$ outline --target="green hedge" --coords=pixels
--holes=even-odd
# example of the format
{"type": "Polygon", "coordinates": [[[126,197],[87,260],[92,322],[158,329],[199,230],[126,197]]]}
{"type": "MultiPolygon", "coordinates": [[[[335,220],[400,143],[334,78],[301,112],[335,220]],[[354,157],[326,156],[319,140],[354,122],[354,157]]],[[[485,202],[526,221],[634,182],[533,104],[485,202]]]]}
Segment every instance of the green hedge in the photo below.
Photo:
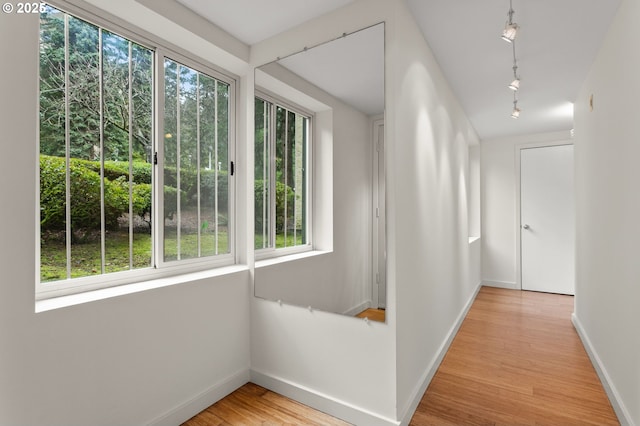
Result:
{"type": "MultiPolygon", "coordinates": [[[[100,163],[96,161],[70,159],[70,167],[72,231],[83,229],[100,229],[100,163]]],[[[66,180],[65,169],[65,158],[40,155],[40,187],[41,230],[64,230],[66,218],[65,203],[66,198],[65,185],[66,180]]],[[[117,229],[118,219],[129,211],[129,165],[125,162],[107,161],[104,168],[105,201],[105,225],[107,229],[117,229]]],[[[151,185],[152,165],[145,162],[133,162],[133,173],[132,200],[134,214],[149,222],[152,209],[152,189],[151,185]]],[[[164,201],[164,216],[171,219],[176,212],[177,206],[176,172],[169,167],[165,172],[164,201]]],[[[197,177],[194,171],[181,170],[181,205],[197,206],[197,177]]],[[[213,205],[215,193],[215,171],[201,171],[201,202],[206,205],[213,205]]],[[[219,194],[228,194],[228,180],[226,172],[219,172],[217,182],[219,194]]],[[[222,212],[226,211],[228,204],[227,197],[218,196],[218,209],[222,212]]]]}
{"type": "MultiPolygon", "coordinates": [[[[89,167],[89,161],[70,159],[70,197],[72,222],[71,226],[72,230],[87,229],[99,229],[101,224],[100,185],[100,175],[89,167]]],[[[66,166],[64,158],[46,156],[42,155],[40,159],[40,194],[41,228],[45,230],[65,230],[66,216],[65,204],[66,196],[66,166]]],[[[118,219],[128,208],[128,193],[120,182],[115,183],[105,178],[105,225],[107,229],[115,229],[118,225],[118,219]]]]}
{"type": "MultiPolygon", "coordinates": [[[[181,189],[184,194],[184,200],[190,205],[196,205],[198,197],[198,190],[196,169],[181,169],[180,180],[181,189]]],[[[200,198],[201,202],[212,206],[215,196],[216,174],[216,170],[201,170],[200,175],[200,198]]],[[[164,172],[164,183],[165,187],[177,188],[177,172],[175,167],[165,167],[164,172]]],[[[218,194],[228,194],[228,176],[226,171],[218,171],[217,182],[218,194]]],[[[228,205],[228,199],[219,195],[218,200],[218,209],[221,211],[227,211],[228,205]]]]}
{"type": "MultiPolygon", "coordinates": [[[[72,231],[83,229],[100,229],[100,162],[75,159],[71,159],[70,163],[72,231]]],[[[66,198],[65,185],[65,158],[40,155],[40,188],[41,230],[64,230],[66,218],[65,203],[66,198]]],[[[129,170],[128,163],[120,162],[105,162],[105,228],[110,229],[118,229],[118,219],[129,211],[129,170]]],[[[150,223],[152,207],[151,164],[139,162],[133,164],[134,180],[132,189],[133,213],[150,223]]],[[[168,168],[165,172],[164,201],[164,217],[171,219],[176,212],[178,191],[176,187],[175,170],[168,168]]],[[[285,192],[290,205],[294,203],[295,195],[293,189],[277,181],[276,188],[276,228],[279,233],[283,230],[284,204],[285,192]]],[[[181,205],[197,204],[197,180],[193,172],[183,170],[181,177],[181,205]]],[[[215,171],[201,171],[201,203],[213,204],[215,181],[215,171]]],[[[262,229],[262,217],[258,213],[262,211],[263,189],[263,181],[257,180],[255,184],[256,229],[262,229]]],[[[220,195],[228,193],[228,177],[226,172],[219,172],[217,184],[220,195]]],[[[224,212],[228,207],[228,200],[224,197],[218,196],[218,210],[224,212]]]]}
{"type": "MultiPolygon", "coordinates": [[[[276,232],[278,233],[284,231],[284,208],[285,190],[286,188],[287,204],[292,205],[295,201],[295,192],[291,187],[287,186],[281,182],[276,182],[276,232]]],[[[255,219],[254,224],[256,233],[262,233],[263,221],[262,214],[263,206],[264,180],[256,180],[254,185],[255,211],[255,219]]]]}

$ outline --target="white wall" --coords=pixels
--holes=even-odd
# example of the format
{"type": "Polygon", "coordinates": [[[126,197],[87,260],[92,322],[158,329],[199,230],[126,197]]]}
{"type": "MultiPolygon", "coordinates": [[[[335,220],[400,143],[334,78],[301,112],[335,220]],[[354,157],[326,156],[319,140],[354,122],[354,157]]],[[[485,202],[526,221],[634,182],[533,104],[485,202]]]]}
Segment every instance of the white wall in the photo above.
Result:
{"type": "Polygon", "coordinates": [[[587,347],[609,386],[619,418],[624,423],[640,425],[640,334],[637,329],[640,322],[640,264],[638,253],[640,206],[638,187],[640,180],[640,170],[637,165],[640,154],[637,99],[640,89],[640,82],[637,77],[640,72],[640,29],[637,24],[640,19],[640,3],[635,0],[624,0],[578,97],[575,109],[576,201],[577,221],[575,322],[582,334],[587,347]],[[589,99],[593,95],[594,111],[589,110],[589,99]]]}
{"type": "MultiPolygon", "coordinates": [[[[479,283],[470,281],[471,270],[468,224],[468,144],[477,143],[477,137],[448,86],[404,2],[361,1],[252,48],[252,60],[259,63],[346,32],[384,20],[386,24],[386,91],[388,254],[388,295],[387,324],[365,324],[358,320],[257,300],[252,303],[252,378],[333,413],[340,413],[340,408],[351,407],[343,417],[359,424],[392,424],[407,418],[435,370],[439,357],[464,309],[472,298],[479,283]]],[[[477,246],[472,259],[479,264],[477,246]]]]}
{"type": "MultiPolygon", "coordinates": [[[[155,421],[159,424],[176,424],[249,379],[249,273],[246,269],[223,277],[199,276],[182,284],[34,314],[35,254],[39,237],[36,233],[36,201],[38,66],[38,15],[9,15],[2,13],[0,17],[1,56],[4,65],[0,71],[0,126],[2,133],[0,144],[0,196],[3,201],[0,210],[0,379],[0,425],[123,425],[146,424],[155,421]]],[[[170,38],[172,29],[165,27],[163,35],[170,38]]]]}
{"type": "MultiPolygon", "coordinates": [[[[239,186],[247,189],[240,197],[240,258],[249,268],[223,277],[201,277],[177,285],[34,314],[34,296],[36,233],[35,169],[37,154],[37,17],[1,16],[3,62],[21,65],[1,69],[2,89],[0,173],[3,179],[0,219],[2,225],[0,307],[0,424],[176,424],[247,379],[249,365],[254,380],[358,424],[396,424],[411,413],[477,286],[470,277],[479,258],[477,250],[470,256],[468,238],[468,145],[478,141],[408,10],[404,1],[362,0],[253,47],[250,62],[257,66],[274,58],[381,21],[386,21],[387,65],[387,119],[388,296],[386,325],[251,298],[250,285],[253,261],[250,230],[251,215],[253,74],[242,61],[247,48],[222,36],[220,47],[210,44],[217,30],[206,31],[203,22],[168,0],[90,0],[97,5],[193,51],[241,76],[239,111],[240,158],[247,164],[244,171],[239,163],[239,186]],[[189,29],[181,28],[167,18],[172,16],[189,29]],[[146,4],[157,12],[152,13],[140,4],[146,4]]],[[[309,272],[321,274],[344,260],[335,258],[325,265],[320,262],[309,265],[309,272]]],[[[334,231],[348,237],[349,221],[335,215],[334,231]]],[[[334,254],[348,256],[348,244],[334,240],[334,254]]],[[[338,133],[351,131],[339,116],[332,117],[338,133]]],[[[338,153],[334,152],[335,167],[345,167],[338,153]]]]}
{"type": "Polygon", "coordinates": [[[388,183],[389,285],[396,289],[397,401],[397,417],[407,419],[435,371],[442,352],[462,313],[480,284],[469,282],[470,261],[467,199],[470,195],[467,187],[469,167],[468,147],[479,140],[451,90],[435,59],[404,2],[396,2],[395,22],[388,46],[388,59],[392,69],[387,82],[389,86],[388,183]]]}
{"type": "Polygon", "coordinates": [[[518,162],[519,148],[525,146],[551,144],[570,141],[570,135],[567,131],[487,140],[481,141],[481,168],[482,278],[485,285],[509,288],[520,288],[517,240],[518,224],[518,162]]]}
{"type": "MultiPolygon", "coordinates": [[[[392,424],[395,417],[394,324],[393,311],[387,310],[388,324],[366,323],[362,320],[318,311],[254,299],[252,305],[252,328],[251,351],[252,380],[358,424],[392,424]]],[[[322,286],[333,280],[342,283],[346,280],[360,278],[364,264],[358,260],[365,249],[370,257],[370,237],[362,238],[370,233],[370,181],[371,155],[368,123],[365,117],[334,101],[322,100],[333,108],[333,253],[306,258],[292,263],[256,269],[256,286],[263,279],[289,281],[293,284],[309,281],[319,285],[315,291],[323,292],[322,286]],[[364,223],[357,218],[363,216],[368,220],[364,223]],[[354,255],[357,263],[351,265],[354,255]]],[[[303,48],[388,19],[389,6],[382,0],[358,2],[251,47],[252,62],[257,66],[303,48]]]]}

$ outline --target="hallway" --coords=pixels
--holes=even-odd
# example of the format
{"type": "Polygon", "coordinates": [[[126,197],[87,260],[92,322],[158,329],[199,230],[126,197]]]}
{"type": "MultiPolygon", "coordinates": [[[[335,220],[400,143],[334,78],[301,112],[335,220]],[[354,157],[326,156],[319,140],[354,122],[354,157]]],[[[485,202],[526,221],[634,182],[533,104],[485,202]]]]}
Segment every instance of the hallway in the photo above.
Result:
{"type": "Polygon", "coordinates": [[[618,421],[592,365],[571,322],[574,298],[570,296],[482,287],[479,293],[412,419],[411,425],[507,424],[588,425],[616,425],[618,421]]]}
{"type": "MultiPolygon", "coordinates": [[[[619,424],[605,393],[570,319],[573,311],[573,297],[560,295],[482,287],[452,344],[415,413],[410,424],[415,426],[434,425],[572,425],[615,425],[619,424]]],[[[247,384],[227,397],[213,405],[184,424],[189,426],[287,424],[324,425],[345,423],[253,384],[247,384]]]]}

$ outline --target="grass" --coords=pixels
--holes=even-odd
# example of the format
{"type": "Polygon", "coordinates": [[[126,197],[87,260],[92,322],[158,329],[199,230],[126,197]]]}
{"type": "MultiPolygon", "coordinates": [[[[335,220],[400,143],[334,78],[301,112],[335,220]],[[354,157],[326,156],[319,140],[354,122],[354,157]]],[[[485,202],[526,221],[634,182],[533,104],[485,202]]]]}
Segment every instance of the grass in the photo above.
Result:
{"type": "MultiPolygon", "coordinates": [[[[41,246],[41,282],[48,282],[67,279],[66,246],[62,241],[51,239],[43,242],[41,246]]],[[[99,241],[71,245],[71,278],[101,275],[101,245],[99,241]]],[[[108,232],[105,243],[105,273],[130,270],[129,247],[129,232],[108,232]]],[[[152,259],[151,235],[144,232],[134,233],[132,248],[133,252],[132,263],[134,269],[150,267],[152,259]]],[[[181,234],[181,259],[197,258],[197,234],[181,234]]],[[[165,259],[168,261],[177,259],[177,237],[175,232],[165,234],[165,259]]],[[[201,256],[215,255],[215,237],[210,233],[204,233],[201,239],[201,256]]],[[[228,239],[226,230],[219,233],[218,242],[218,253],[224,253],[228,251],[228,239]]]]}
{"type": "MultiPolygon", "coordinates": [[[[305,244],[303,240],[303,233],[298,230],[295,240],[292,232],[288,232],[285,243],[285,237],[283,233],[276,234],[276,248],[281,248],[288,247],[297,246],[305,244]]],[[[266,238],[267,237],[256,233],[255,240],[255,246],[254,246],[256,250],[262,249],[266,238]]]]}
{"type": "MultiPolygon", "coordinates": [[[[66,248],[64,242],[53,239],[45,239],[41,246],[41,283],[67,279],[66,248]]],[[[71,245],[71,278],[76,278],[97,275],[101,275],[101,245],[99,240],[71,245]]],[[[130,269],[129,249],[129,234],[125,231],[108,232],[105,243],[105,273],[125,271],[130,269]]],[[[134,233],[132,265],[133,269],[146,268],[152,266],[152,256],[151,235],[145,232],[134,233]]],[[[197,234],[182,232],[180,240],[180,259],[198,258],[198,247],[197,234]]],[[[174,229],[165,231],[165,261],[177,260],[178,256],[177,231],[174,229]]],[[[201,232],[200,247],[202,257],[216,255],[216,246],[215,235],[212,231],[201,232]]],[[[289,232],[285,241],[284,233],[276,234],[276,248],[290,247],[304,244],[302,232],[298,232],[295,239],[293,233],[289,232]]],[[[218,235],[218,253],[227,253],[229,249],[228,235],[226,229],[221,229],[218,235]]],[[[261,235],[256,235],[255,244],[256,249],[262,248],[263,239],[261,235]]]]}

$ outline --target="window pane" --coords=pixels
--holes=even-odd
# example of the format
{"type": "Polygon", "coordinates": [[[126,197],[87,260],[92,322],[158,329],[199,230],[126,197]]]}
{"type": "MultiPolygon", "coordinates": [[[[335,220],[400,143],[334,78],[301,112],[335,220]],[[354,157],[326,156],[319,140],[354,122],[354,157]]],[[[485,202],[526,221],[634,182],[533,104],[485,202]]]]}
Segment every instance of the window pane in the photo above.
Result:
{"type": "MultiPolygon", "coordinates": [[[[68,29],[69,85],[67,89],[69,106],[67,119],[70,127],[69,143],[70,173],[71,247],[71,277],[85,276],[102,272],[101,231],[101,196],[102,192],[99,162],[101,158],[100,124],[100,84],[99,65],[100,57],[98,45],[99,29],[94,26],[73,17],[68,17],[68,29]]],[[[111,226],[118,218],[110,216],[105,218],[111,226]]]]}
{"type": "Polygon", "coordinates": [[[165,162],[164,169],[165,187],[164,260],[172,260],[194,258],[229,253],[228,234],[227,230],[229,197],[228,178],[229,85],[167,58],[165,62],[165,162]]]}
{"type": "Polygon", "coordinates": [[[41,15],[40,46],[40,140],[41,282],[45,282],[149,266],[151,261],[149,224],[145,224],[143,238],[133,239],[130,224],[144,221],[144,215],[135,218],[140,210],[132,210],[132,206],[144,204],[150,213],[151,194],[150,187],[151,166],[143,154],[139,159],[147,164],[141,168],[149,183],[144,192],[138,188],[129,166],[133,156],[132,128],[150,144],[151,127],[152,83],[151,51],[47,5],[41,15]],[[132,252],[142,253],[140,261],[132,261],[132,252]],[[131,71],[135,65],[135,80],[131,71]],[[134,108],[133,92],[137,98],[134,108]],[[134,48],[138,57],[132,57],[134,48]],[[132,108],[139,112],[130,114],[132,108]]]}
{"type": "Polygon", "coordinates": [[[228,84],[218,81],[217,86],[217,137],[218,169],[216,175],[216,204],[217,208],[216,217],[216,254],[230,253],[230,247],[228,235],[229,213],[229,157],[228,153],[229,139],[229,126],[230,92],[228,84]]]}
{"type": "Polygon", "coordinates": [[[294,194],[293,213],[294,245],[302,245],[307,243],[306,236],[306,200],[307,196],[306,191],[306,169],[308,122],[309,119],[300,115],[296,115],[295,120],[295,132],[293,154],[293,174],[294,194]]]}
{"type": "Polygon", "coordinates": [[[152,194],[153,172],[153,56],[153,52],[136,44],[131,43],[131,95],[132,117],[130,137],[131,141],[131,173],[132,211],[129,215],[133,218],[132,229],[132,268],[149,267],[153,265],[152,249],[151,245],[153,204],[152,194]]]}
{"type": "Polygon", "coordinates": [[[254,225],[255,239],[255,249],[259,249],[272,247],[271,241],[269,237],[270,231],[270,181],[269,177],[270,157],[269,130],[272,104],[256,97],[255,104],[255,202],[255,221],[254,225]]]}
{"type": "Polygon", "coordinates": [[[287,162],[286,153],[286,144],[288,137],[288,115],[286,110],[278,106],[276,109],[276,138],[275,142],[276,146],[276,167],[275,171],[276,189],[275,197],[276,207],[276,225],[275,244],[276,248],[286,247],[286,210],[287,204],[286,200],[289,192],[286,183],[287,162]]]}
{"type": "Polygon", "coordinates": [[[277,106],[276,114],[276,248],[287,247],[307,244],[306,233],[306,203],[307,199],[306,190],[307,185],[306,176],[307,136],[308,118],[294,112],[277,106]]]}
{"type": "Polygon", "coordinates": [[[151,266],[151,150],[152,106],[151,52],[121,37],[102,30],[103,59],[104,133],[105,184],[106,213],[125,211],[118,216],[117,221],[105,236],[105,272],[112,272],[151,266]]]}
{"type": "MultiPolygon", "coordinates": [[[[211,256],[216,254],[216,190],[216,173],[219,161],[216,148],[217,136],[215,114],[203,114],[200,118],[200,190],[201,196],[200,200],[201,221],[200,226],[201,232],[202,256],[211,256]]],[[[215,111],[217,107],[216,102],[217,88],[215,79],[205,76],[200,77],[200,109],[204,111],[215,111]]]]}
{"type": "Polygon", "coordinates": [[[198,258],[198,219],[197,150],[197,129],[198,109],[196,96],[197,92],[197,73],[189,68],[178,65],[180,82],[179,89],[180,109],[178,135],[179,150],[178,163],[179,190],[185,197],[185,202],[181,204],[177,213],[178,225],[180,229],[178,246],[180,246],[179,259],[198,258]]]}
{"type": "Polygon", "coordinates": [[[179,107],[178,86],[178,64],[172,61],[165,60],[164,69],[164,85],[165,89],[164,112],[164,167],[163,171],[164,181],[164,260],[178,260],[177,214],[181,197],[178,196],[178,116],[179,107]]]}

